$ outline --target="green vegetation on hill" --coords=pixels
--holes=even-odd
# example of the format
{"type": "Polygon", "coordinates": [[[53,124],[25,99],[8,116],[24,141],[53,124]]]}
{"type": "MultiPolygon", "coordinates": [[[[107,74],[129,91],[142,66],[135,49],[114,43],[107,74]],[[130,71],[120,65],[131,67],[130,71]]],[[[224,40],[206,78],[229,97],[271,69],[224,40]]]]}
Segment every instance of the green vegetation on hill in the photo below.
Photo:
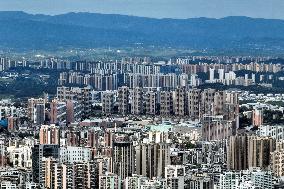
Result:
{"type": "Polygon", "coordinates": [[[43,93],[54,94],[56,94],[56,90],[57,84],[58,74],[56,71],[48,70],[36,70],[29,68],[11,68],[11,70],[10,71],[19,73],[19,74],[23,76],[20,76],[14,79],[9,78],[7,79],[1,79],[0,82],[0,92],[1,96],[6,97],[22,98],[27,97],[35,97],[43,95],[43,93]],[[45,74],[50,76],[47,80],[43,80],[38,76],[41,74],[45,74]]]}
{"type": "Polygon", "coordinates": [[[0,92],[2,95],[9,96],[14,96],[15,98],[30,97],[34,97],[42,95],[44,92],[47,93],[55,94],[56,87],[53,86],[49,84],[46,84],[38,79],[34,78],[24,77],[20,77],[13,80],[14,81],[8,83],[4,82],[0,82],[0,92]]]}

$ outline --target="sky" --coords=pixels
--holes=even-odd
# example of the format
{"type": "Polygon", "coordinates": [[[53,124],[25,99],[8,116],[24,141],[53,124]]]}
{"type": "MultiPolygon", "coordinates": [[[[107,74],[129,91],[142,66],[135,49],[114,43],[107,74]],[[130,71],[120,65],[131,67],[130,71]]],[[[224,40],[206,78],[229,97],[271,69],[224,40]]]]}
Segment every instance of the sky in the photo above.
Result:
{"type": "Polygon", "coordinates": [[[86,12],[109,13],[140,16],[158,18],[190,18],[201,17],[220,18],[228,16],[245,16],[257,18],[263,18],[284,19],[284,0],[0,0],[0,11],[23,11],[35,14],[48,14],[52,15],[70,12],[86,12]]]}

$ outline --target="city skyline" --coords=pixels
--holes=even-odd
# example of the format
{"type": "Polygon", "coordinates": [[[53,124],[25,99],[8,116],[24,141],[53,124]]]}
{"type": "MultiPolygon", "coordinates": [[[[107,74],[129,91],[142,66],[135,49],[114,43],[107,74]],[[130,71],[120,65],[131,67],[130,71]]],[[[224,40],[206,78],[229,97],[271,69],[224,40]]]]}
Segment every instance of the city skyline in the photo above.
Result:
{"type": "Polygon", "coordinates": [[[210,1],[204,0],[199,1],[195,0],[178,0],[174,1],[170,0],[165,2],[160,0],[151,1],[149,0],[141,1],[117,0],[119,1],[111,0],[102,1],[96,0],[85,0],[84,2],[76,0],[63,0],[59,1],[51,0],[44,0],[40,1],[32,0],[26,0],[24,4],[21,0],[9,0],[11,1],[0,0],[0,11],[23,11],[28,13],[37,14],[57,15],[72,12],[85,12],[109,14],[116,14],[136,16],[156,18],[195,18],[199,17],[220,18],[231,16],[245,16],[255,18],[284,19],[284,13],[281,11],[284,7],[284,2],[280,0],[264,1],[251,0],[247,1],[242,0],[240,1],[232,0],[228,1],[224,0],[214,0],[210,1]]]}
{"type": "Polygon", "coordinates": [[[112,0],[0,0],[0,189],[197,189],[284,189],[284,11],[284,0],[112,0]]]}
{"type": "Polygon", "coordinates": [[[24,188],[30,189],[43,188],[82,189],[88,188],[109,189],[135,189],[150,188],[173,189],[198,189],[203,188],[214,189],[249,188],[283,188],[284,130],[284,87],[284,59],[275,59],[267,57],[192,56],[160,60],[147,57],[125,57],[114,60],[92,61],[78,61],[57,57],[39,57],[35,60],[7,56],[0,58],[1,83],[0,118],[0,187],[13,189],[24,188]]]}

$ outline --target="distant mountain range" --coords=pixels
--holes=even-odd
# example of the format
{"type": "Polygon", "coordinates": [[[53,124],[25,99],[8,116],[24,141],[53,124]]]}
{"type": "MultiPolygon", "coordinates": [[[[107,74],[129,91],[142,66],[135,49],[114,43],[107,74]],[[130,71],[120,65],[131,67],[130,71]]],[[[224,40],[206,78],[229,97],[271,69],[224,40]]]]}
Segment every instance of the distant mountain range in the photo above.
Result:
{"type": "Polygon", "coordinates": [[[71,13],[53,16],[43,15],[34,15],[21,12],[0,12],[0,48],[27,49],[38,49],[42,50],[51,49],[55,49],[61,47],[73,47],[84,48],[130,46],[137,44],[161,46],[182,47],[198,49],[202,49],[206,48],[213,49],[224,49],[228,48],[233,49],[284,49],[284,21],[272,19],[259,19],[244,17],[228,17],[220,19],[202,18],[180,19],[159,19],[109,14],[85,13],[71,13]]]}

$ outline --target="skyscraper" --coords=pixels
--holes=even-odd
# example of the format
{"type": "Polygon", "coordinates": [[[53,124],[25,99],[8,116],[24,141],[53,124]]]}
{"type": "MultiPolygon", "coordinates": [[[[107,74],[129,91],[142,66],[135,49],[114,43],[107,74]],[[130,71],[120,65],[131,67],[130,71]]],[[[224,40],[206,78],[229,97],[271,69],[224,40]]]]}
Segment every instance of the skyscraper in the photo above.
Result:
{"type": "Polygon", "coordinates": [[[41,167],[42,177],[40,177],[40,182],[42,187],[47,188],[53,189],[58,188],[62,188],[62,179],[61,170],[61,166],[58,160],[59,159],[57,159],[50,157],[46,157],[48,158],[43,157],[42,159],[42,163],[41,167]]]}
{"type": "Polygon", "coordinates": [[[113,144],[112,167],[112,172],[118,175],[121,179],[125,179],[127,176],[131,176],[134,172],[134,150],[132,141],[130,140],[128,136],[124,135],[119,135],[121,136],[115,136],[113,144]]]}
{"type": "Polygon", "coordinates": [[[210,68],[209,71],[209,81],[212,82],[214,81],[214,76],[215,72],[214,74],[215,70],[214,68],[210,68]]]}
{"type": "Polygon", "coordinates": [[[220,69],[218,70],[219,76],[219,80],[222,82],[224,79],[224,69],[220,69]]]}
{"type": "Polygon", "coordinates": [[[36,117],[35,122],[40,125],[44,123],[45,119],[45,104],[41,103],[37,104],[36,105],[36,117]]]}
{"type": "Polygon", "coordinates": [[[248,138],[248,166],[251,167],[255,167],[266,168],[269,166],[270,162],[270,153],[274,151],[276,148],[276,140],[270,137],[263,137],[255,136],[251,136],[249,137],[248,138]]]}
{"type": "Polygon", "coordinates": [[[227,163],[228,169],[233,170],[244,170],[248,168],[248,136],[245,134],[241,135],[238,135],[232,136],[228,139],[227,156],[227,163]]]}
{"type": "Polygon", "coordinates": [[[36,144],[32,149],[32,169],[33,181],[41,184],[42,187],[43,183],[40,183],[40,178],[42,178],[43,177],[42,172],[42,158],[44,157],[48,158],[47,157],[59,158],[59,145],[53,144],[39,144],[41,145],[36,144]]]}
{"type": "Polygon", "coordinates": [[[45,116],[45,99],[40,98],[36,99],[32,98],[30,99],[28,99],[28,116],[30,120],[34,123],[39,124],[43,124],[45,116]]]}
{"type": "Polygon", "coordinates": [[[135,147],[135,152],[136,162],[135,169],[136,167],[135,173],[138,175],[142,175],[150,178],[150,179],[154,177],[163,177],[165,172],[165,167],[170,164],[170,148],[169,144],[163,143],[143,143],[136,146],[135,147]]]}

